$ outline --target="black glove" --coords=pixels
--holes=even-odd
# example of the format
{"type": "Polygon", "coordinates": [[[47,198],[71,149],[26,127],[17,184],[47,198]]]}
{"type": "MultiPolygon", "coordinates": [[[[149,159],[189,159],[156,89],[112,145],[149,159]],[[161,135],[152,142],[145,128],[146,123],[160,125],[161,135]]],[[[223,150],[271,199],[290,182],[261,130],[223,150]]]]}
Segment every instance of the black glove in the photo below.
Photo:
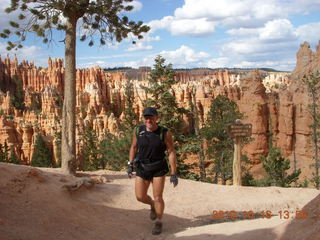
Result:
{"type": "Polygon", "coordinates": [[[131,178],[133,175],[133,165],[131,164],[128,165],[127,173],[129,178],[131,178]]]}
{"type": "Polygon", "coordinates": [[[170,179],[170,183],[173,183],[173,185],[175,188],[178,184],[178,178],[176,174],[172,175],[171,175],[170,179]]]}

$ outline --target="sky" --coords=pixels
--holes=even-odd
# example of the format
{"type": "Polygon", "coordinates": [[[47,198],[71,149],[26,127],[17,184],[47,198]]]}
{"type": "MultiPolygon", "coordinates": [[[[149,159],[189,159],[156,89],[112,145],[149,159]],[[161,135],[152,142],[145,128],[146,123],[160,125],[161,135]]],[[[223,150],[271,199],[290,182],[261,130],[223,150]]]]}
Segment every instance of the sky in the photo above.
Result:
{"type": "MultiPolygon", "coordinates": [[[[88,41],[84,42],[77,41],[77,48],[76,59],[78,68],[89,68],[95,66],[99,66],[103,68],[153,66],[155,57],[159,54],[166,59],[166,64],[171,63],[174,68],[259,68],[263,67],[286,71],[293,71],[296,61],[296,53],[303,42],[308,41],[314,52],[320,40],[320,0],[136,0],[132,3],[134,10],[126,14],[129,18],[136,21],[141,20],[152,28],[143,38],[132,45],[133,38],[125,39],[121,43],[111,42],[104,46],[95,45],[92,47],[88,47],[88,41]]],[[[9,53],[12,58],[15,53],[19,60],[25,60],[34,61],[36,65],[46,67],[48,57],[55,58],[64,58],[63,33],[57,31],[54,35],[55,42],[49,45],[45,45],[37,38],[31,34],[24,43],[24,47],[17,51],[6,51],[6,39],[0,39],[0,52],[2,59],[9,53]]],[[[17,14],[4,14],[4,9],[9,6],[10,0],[1,0],[0,7],[0,31],[8,27],[8,21],[16,18],[17,14]]],[[[79,29],[79,38],[81,34],[79,29]]]]}

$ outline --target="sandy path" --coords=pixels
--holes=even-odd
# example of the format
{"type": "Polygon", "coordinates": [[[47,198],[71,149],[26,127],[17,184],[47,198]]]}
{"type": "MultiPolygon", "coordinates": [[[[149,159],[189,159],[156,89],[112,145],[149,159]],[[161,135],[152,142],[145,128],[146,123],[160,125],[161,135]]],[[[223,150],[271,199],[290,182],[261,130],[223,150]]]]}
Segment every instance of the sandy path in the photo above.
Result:
{"type": "Polygon", "coordinates": [[[85,175],[108,181],[101,184],[97,184],[91,189],[82,188],[75,192],[70,193],[62,188],[63,184],[76,182],[77,178],[63,175],[56,169],[44,169],[40,170],[25,166],[16,166],[0,163],[0,239],[4,240],[71,239],[83,240],[144,239],[217,239],[221,240],[230,239],[248,240],[253,239],[271,240],[292,235],[301,237],[295,239],[320,239],[314,233],[319,230],[320,222],[320,217],[309,217],[305,219],[290,219],[280,219],[278,211],[286,210],[295,212],[297,208],[301,209],[309,203],[309,212],[320,209],[319,191],[313,189],[285,188],[270,187],[264,188],[224,186],[184,180],[180,180],[178,188],[172,188],[167,178],[164,195],[166,206],[164,220],[164,233],[156,237],[151,235],[152,222],[148,219],[149,207],[136,201],[134,194],[134,179],[129,180],[123,172],[97,171],[85,175]],[[227,216],[219,220],[211,220],[213,210],[234,211],[238,214],[236,222],[227,216]],[[256,212],[255,219],[251,220],[243,219],[243,211],[251,211],[256,212]],[[261,218],[261,211],[271,211],[274,215],[271,219],[261,218]],[[295,230],[301,234],[293,234],[295,230]]]}

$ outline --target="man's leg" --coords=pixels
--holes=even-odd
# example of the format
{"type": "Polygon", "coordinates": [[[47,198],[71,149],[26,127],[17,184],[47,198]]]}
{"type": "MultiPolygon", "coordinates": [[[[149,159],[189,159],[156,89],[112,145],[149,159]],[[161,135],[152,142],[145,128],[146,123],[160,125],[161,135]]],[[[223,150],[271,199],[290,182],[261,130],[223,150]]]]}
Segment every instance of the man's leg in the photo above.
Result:
{"type": "Polygon", "coordinates": [[[152,207],[154,206],[154,202],[150,196],[148,195],[147,194],[148,189],[150,184],[150,181],[142,179],[141,177],[137,176],[136,175],[135,182],[135,191],[136,199],[141,202],[147,204],[148,204],[152,207]]]}
{"type": "Polygon", "coordinates": [[[162,224],[161,220],[163,215],[164,209],[165,204],[164,203],[163,196],[162,198],[164,188],[165,180],[165,176],[160,176],[162,177],[154,177],[152,182],[153,186],[154,206],[156,213],[157,217],[157,221],[156,221],[152,230],[152,234],[155,235],[161,234],[162,230],[162,224]]]}
{"type": "Polygon", "coordinates": [[[158,219],[161,220],[162,216],[163,216],[164,208],[165,206],[163,198],[163,193],[165,182],[165,176],[160,176],[162,177],[154,177],[152,182],[153,186],[153,187],[154,207],[156,211],[158,219]]]}

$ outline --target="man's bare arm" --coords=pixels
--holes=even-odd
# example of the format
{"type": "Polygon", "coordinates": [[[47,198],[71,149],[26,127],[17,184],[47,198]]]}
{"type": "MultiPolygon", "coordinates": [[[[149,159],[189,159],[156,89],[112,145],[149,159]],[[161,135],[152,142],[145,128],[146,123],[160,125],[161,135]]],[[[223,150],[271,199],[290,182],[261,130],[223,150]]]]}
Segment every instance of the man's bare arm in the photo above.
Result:
{"type": "Polygon", "coordinates": [[[171,175],[175,175],[177,174],[176,153],[174,147],[173,137],[171,131],[168,131],[165,136],[165,141],[167,148],[168,155],[170,167],[171,167],[171,175]]]}
{"type": "Polygon", "coordinates": [[[132,160],[134,160],[137,148],[137,144],[135,131],[134,131],[132,139],[132,141],[129,154],[129,161],[132,162],[134,161],[132,160]]]}

